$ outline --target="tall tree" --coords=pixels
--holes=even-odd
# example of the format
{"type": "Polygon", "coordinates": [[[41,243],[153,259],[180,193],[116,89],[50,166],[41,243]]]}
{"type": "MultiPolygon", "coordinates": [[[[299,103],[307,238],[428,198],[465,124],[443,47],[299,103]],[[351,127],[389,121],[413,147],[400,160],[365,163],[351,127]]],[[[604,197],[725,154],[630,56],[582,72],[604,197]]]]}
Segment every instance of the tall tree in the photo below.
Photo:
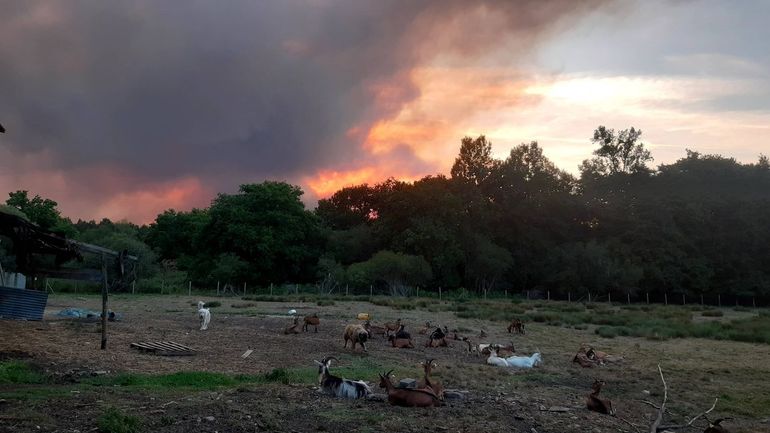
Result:
{"type": "Polygon", "coordinates": [[[486,136],[482,135],[475,139],[468,137],[464,137],[461,142],[460,152],[451,169],[451,174],[452,178],[472,185],[479,186],[487,179],[496,165],[496,161],[491,155],[491,142],[487,141],[486,136]]]}
{"type": "Polygon", "coordinates": [[[600,126],[595,130],[591,142],[600,146],[592,153],[596,156],[590,160],[585,160],[581,166],[581,172],[595,175],[606,176],[622,173],[628,174],[635,173],[646,173],[650,171],[647,163],[653,160],[651,154],[639,140],[643,131],[632,128],[617,132],[613,129],[609,129],[604,126],[600,126]]]}

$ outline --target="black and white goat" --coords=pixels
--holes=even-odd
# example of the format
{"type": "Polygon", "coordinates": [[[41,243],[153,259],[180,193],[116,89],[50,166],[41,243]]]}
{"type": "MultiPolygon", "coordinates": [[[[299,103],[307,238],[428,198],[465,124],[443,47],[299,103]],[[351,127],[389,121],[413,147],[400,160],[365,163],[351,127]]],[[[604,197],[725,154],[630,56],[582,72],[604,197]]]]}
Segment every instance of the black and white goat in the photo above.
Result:
{"type": "Polygon", "coordinates": [[[365,382],[346,379],[335,376],[330,373],[329,369],[332,360],[339,361],[333,357],[327,357],[319,361],[314,361],[319,367],[319,379],[320,389],[324,394],[331,395],[339,398],[354,399],[364,398],[373,392],[365,382]]]}
{"type": "Polygon", "coordinates": [[[197,314],[199,318],[200,326],[200,331],[207,330],[211,317],[210,309],[205,308],[205,303],[202,301],[198,301],[198,309],[197,314]]]}

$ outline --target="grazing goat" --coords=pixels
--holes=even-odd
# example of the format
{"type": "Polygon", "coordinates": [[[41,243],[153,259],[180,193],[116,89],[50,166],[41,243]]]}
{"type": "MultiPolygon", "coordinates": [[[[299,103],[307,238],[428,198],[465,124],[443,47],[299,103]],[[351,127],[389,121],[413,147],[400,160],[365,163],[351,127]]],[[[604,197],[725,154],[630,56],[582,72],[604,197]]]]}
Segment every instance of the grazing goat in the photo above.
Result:
{"type": "Polygon", "coordinates": [[[390,335],[388,334],[392,332],[394,333],[398,331],[400,329],[401,325],[401,320],[400,318],[393,322],[387,322],[384,324],[385,330],[385,336],[390,335]]]}
{"type": "Polygon", "coordinates": [[[512,356],[505,359],[509,367],[524,368],[532,368],[538,365],[542,364],[542,358],[540,353],[538,351],[532,355],[528,357],[520,356],[512,356]]]}
{"type": "Polygon", "coordinates": [[[354,399],[362,398],[372,393],[371,389],[365,382],[346,379],[335,376],[330,373],[329,369],[332,360],[339,361],[334,357],[327,357],[319,361],[314,361],[319,367],[319,383],[321,391],[328,395],[332,395],[339,398],[354,399]]]}
{"type": "Polygon", "coordinates": [[[285,328],[283,333],[286,334],[297,334],[300,332],[298,328],[299,328],[298,318],[294,316],[293,323],[293,324],[285,328]]]}
{"type": "Polygon", "coordinates": [[[420,364],[423,368],[424,372],[423,380],[418,383],[418,389],[431,389],[439,398],[439,399],[443,400],[443,387],[441,383],[430,378],[431,369],[439,366],[433,359],[429,359],[429,360],[421,362],[420,364]]]}
{"type": "Polygon", "coordinates": [[[414,346],[411,339],[407,338],[399,338],[394,335],[389,335],[388,338],[392,345],[392,347],[399,348],[414,348],[414,346]]]}
{"type": "Polygon", "coordinates": [[[200,326],[200,331],[207,330],[207,329],[210,322],[211,316],[210,310],[208,308],[204,308],[206,304],[202,301],[198,301],[198,309],[197,314],[199,318],[200,326]]]}
{"type": "Polygon", "coordinates": [[[431,323],[430,321],[426,321],[424,326],[419,329],[418,332],[419,334],[423,335],[425,334],[432,328],[431,323]]]}
{"type": "Polygon", "coordinates": [[[312,316],[305,316],[304,318],[303,331],[307,332],[309,328],[309,326],[314,326],[316,334],[317,332],[317,327],[320,323],[320,319],[319,319],[317,314],[313,314],[312,316]]]}
{"type": "Polygon", "coordinates": [[[380,374],[380,382],[379,386],[387,391],[389,404],[393,405],[407,407],[432,407],[439,406],[441,403],[438,397],[432,390],[424,389],[419,389],[397,388],[393,385],[390,379],[392,370],[384,374],[380,374]]]}
{"type": "Polygon", "coordinates": [[[365,343],[369,337],[369,333],[363,325],[357,324],[351,324],[346,326],[344,333],[344,341],[345,339],[344,347],[347,348],[348,341],[352,342],[352,349],[355,350],[356,343],[360,344],[364,351],[367,352],[365,343]]]}
{"type": "Polygon", "coordinates": [[[520,334],[525,334],[524,325],[524,323],[519,319],[513,319],[507,328],[508,332],[511,333],[515,331],[516,332],[520,334]]]}
{"type": "Polygon", "coordinates": [[[598,396],[605,382],[596,379],[593,384],[591,393],[586,396],[586,407],[590,410],[600,413],[614,416],[615,413],[612,407],[612,402],[608,399],[603,399],[598,396]]]}

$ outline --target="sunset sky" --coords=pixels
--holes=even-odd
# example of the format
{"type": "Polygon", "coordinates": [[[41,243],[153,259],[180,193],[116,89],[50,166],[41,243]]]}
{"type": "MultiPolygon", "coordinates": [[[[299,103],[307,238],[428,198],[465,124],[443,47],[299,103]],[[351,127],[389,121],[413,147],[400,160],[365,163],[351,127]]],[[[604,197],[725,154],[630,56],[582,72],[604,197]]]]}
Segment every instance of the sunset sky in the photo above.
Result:
{"type": "Polygon", "coordinates": [[[218,192],[235,192],[239,184],[281,179],[303,186],[308,206],[346,185],[377,182],[391,176],[410,181],[429,174],[448,173],[463,136],[485,134],[492,141],[494,154],[503,159],[515,144],[537,140],[559,167],[575,173],[594,148],[588,139],[597,126],[640,128],[657,164],[673,162],[691,149],[751,162],[770,151],[770,48],[770,1],[557,0],[443,1],[382,0],[76,1],[5,0],[0,15],[0,121],[8,131],[0,136],[0,194],[23,189],[58,201],[63,214],[72,218],[127,220],[146,224],[166,208],[206,207],[218,192]]]}

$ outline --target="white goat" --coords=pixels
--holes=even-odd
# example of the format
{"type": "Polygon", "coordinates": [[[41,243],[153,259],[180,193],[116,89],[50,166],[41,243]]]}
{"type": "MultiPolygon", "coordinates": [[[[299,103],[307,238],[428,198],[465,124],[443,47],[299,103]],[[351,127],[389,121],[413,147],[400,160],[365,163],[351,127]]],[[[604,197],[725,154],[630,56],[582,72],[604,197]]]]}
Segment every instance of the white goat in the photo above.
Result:
{"type": "Polygon", "coordinates": [[[499,357],[496,350],[491,348],[489,357],[487,359],[487,364],[502,367],[508,367],[509,365],[506,359],[502,358],[499,357]]]}
{"type": "Polygon", "coordinates": [[[199,318],[200,324],[200,330],[207,330],[211,317],[210,309],[204,308],[205,304],[203,301],[198,301],[198,311],[197,313],[199,318]]]}
{"type": "Polygon", "coordinates": [[[542,364],[542,358],[540,353],[538,351],[532,355],[528,357],[520,356],[512,356],[505,359],[509,367],[524,368],[532,368],[535,366],[542,364]]]}

